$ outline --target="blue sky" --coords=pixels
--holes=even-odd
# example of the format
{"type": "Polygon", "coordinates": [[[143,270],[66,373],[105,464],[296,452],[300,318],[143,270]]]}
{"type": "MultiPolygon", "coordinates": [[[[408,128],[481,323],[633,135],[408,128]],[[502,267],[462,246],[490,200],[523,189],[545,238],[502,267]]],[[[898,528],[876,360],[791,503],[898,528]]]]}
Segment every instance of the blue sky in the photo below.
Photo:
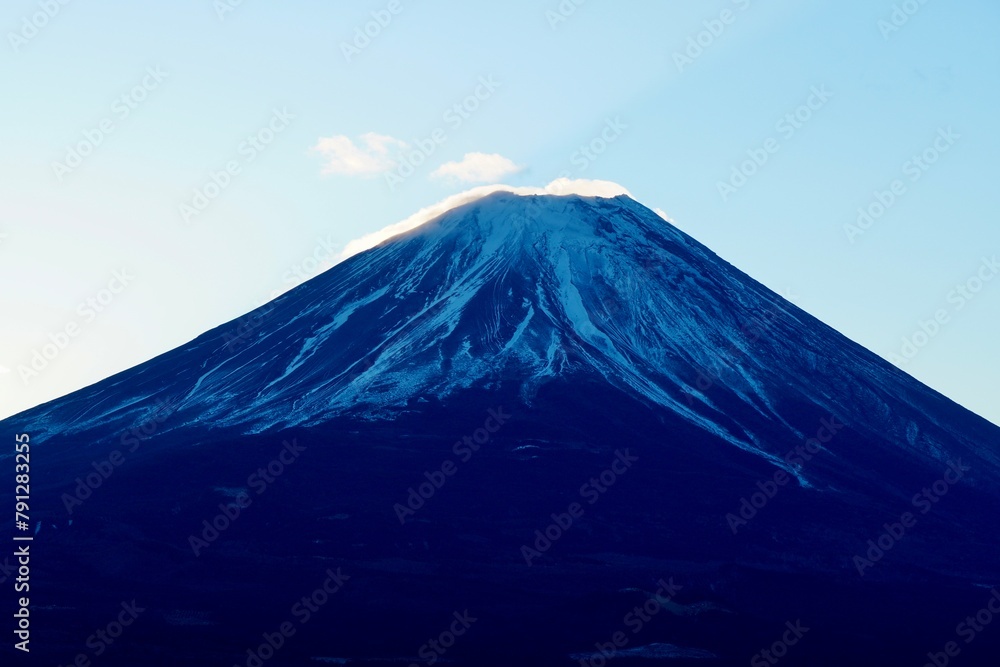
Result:
{"type": "Polygon", "coordinates": [[[1000,230],[993,207],[1000,139],[995,118],[1000,102],[1000,6],[986,0],[951,2],[713,0],[700,3],[512,0],[505,3],[374,1],[344,3],[187,0],[156,4],[105,0],[8,1],[1,12],[0,81],[6,96],[0,107],[0,336],[0,418],[91,383],[185,342],[335,263],[348,243],[473,186],[499,181],[515,186],[543,186],[558,177],[613,180],[750,275],[948,396],[998,423],[996,330],[1000,329],[1000,285],[992,259],[1000,250],[1000,230]],[[46,344],[50,357],[33,376],[20,372],[46,344]],[[401,155],[422,163],[400,180],[401,155]]]}

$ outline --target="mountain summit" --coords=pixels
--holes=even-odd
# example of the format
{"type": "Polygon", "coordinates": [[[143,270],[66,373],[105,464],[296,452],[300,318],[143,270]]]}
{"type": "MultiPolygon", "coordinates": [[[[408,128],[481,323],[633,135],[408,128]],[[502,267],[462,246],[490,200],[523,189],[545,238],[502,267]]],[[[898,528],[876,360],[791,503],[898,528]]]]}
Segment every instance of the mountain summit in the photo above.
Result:
{"type": "MultiPolygon", "coordinates": [[[[617,630],[630,609],[652,599],[662,619],[631,636],[618,657],[725,665],[748,661],[798,617],[812,628],[787,664],[887,664],[938,649],[912,645],[913,628],[947,639],[955,607],[974,612],[1000,578],[993,517],[1000,508],[1000,429],[921,384],[754,281],[632,199],[495,193],[469,203],[346,261],[243,318],[124,373],[1,422],[8,432],[29,433],[38,455],[39,540],[50,541],[39,586],[52,601],[41,624],[72,629],[107,600],[140,596],[154,608],[143,650],[164,650],[157,637],[180,637],[195,655],[235,661],[319,574],[336,565],[350,574],[331,609],[282,654],[288,665],[320,660],[407,660],[457,608],[479,616],[449,658],[466,664],[568,664],[582,660],[617,630]],[[243,496],[253,500],[232,527],[209,541],[200,524],[243,496]],[[250,478],[281,450],[282,474],[250,478]],[[225,599],[198,599],[205,589],[225,599]]],[[[80,639],[51,630],[54,645],[80,639]]]]}

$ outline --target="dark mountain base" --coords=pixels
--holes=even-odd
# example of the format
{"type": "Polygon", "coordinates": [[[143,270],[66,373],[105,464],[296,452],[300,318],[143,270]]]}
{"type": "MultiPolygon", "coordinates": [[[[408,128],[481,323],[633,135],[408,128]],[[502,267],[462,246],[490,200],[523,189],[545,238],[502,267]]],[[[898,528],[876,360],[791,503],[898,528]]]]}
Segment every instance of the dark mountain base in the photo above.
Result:
{"type": "MultiPolygon", "coordinates": [[[[955,625],[986,606],[998,577],[990,508],[960,484],[861,578],[851,559],[910,507],[909,496],[934,480],[900,466],[893,475],[896,486],[866,496],[849,488],[804,490],[794,483],[784,487],[734,536],[725,519],[777,469],[680,419],[612,392],[592,390],[582,381],[549,386],[530,409],[511,396],[469,391],[447,406],[427,403],[390,425],[339,418],[322,427],[246,436],[211,430],[163,433],[143,444],[143,457],[128,459],[69,516],[60,498],[119,442],[58,437],[34,446],[38,461],[34,489],[43,526],[33,546],[33,658],[66,665],[82,652],[99,665],[245,665],[249,654],[287,621],[296,631],[264,665],[339,664],[318,659],[351,659],[367,665],[429,664],[429,655],[455,665],[571,665],[623,632],[628,650],[660,643],[712,652],[716,659],[614,658],[611,665],[744,665],[782,638],[788,622],[809,628],[780,662],[789,665],[921,665],[952,640],[961,646],[961,665],[993,665],[1000,652],[1000,618],[966,645],[955,625]],[[86,642],[131,600],[145,610],[101,656],[86,642]],[[195,556],[189,541],[244,490],[252,502],[195,556]],[[455,469],[401,525],[395,506],[448,462],[455,469]],[[576,502],[583,512],[527,565],[522,549],[570,510],[576,502]],[[303,621],[301,599],[322,587],[330,572],[346,575],[343,586],[303,621]],[[512,416],[476,451],[455,445],[476,432],[498,408],[512,416]],[[442,656],[425,647],[465,612],[475,620],[442,656]],[[304,448],[269,482],[247,478],[281,456],[286,440],[304,448]],[[628,615],[648,602],[663,580],[681,585],[672,600],[658,599],[647,622],[628,615]],[[608,470],[615,471],[613,486],[593,485],[608,470]]],[[[847,429],[831,446],[829,457],[812,463],[836,480],[838,459],[863,457],[870,446],[847,429]]],[[[803,406],[787,413],[806,426],[827,416],[803,406]]]]}

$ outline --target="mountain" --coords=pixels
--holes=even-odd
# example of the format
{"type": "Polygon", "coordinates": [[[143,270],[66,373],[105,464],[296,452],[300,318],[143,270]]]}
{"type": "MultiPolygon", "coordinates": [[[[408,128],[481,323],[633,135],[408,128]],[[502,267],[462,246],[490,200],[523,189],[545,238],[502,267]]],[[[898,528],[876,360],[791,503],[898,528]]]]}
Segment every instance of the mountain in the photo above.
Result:
{"type": "Polygon", "coordinates": [[[33,651],[68,665],[80,652],[103,664],[451,664],[467,665],[740,664],[841,665],[923,664],[955,642],[966,665],[995,664],[1000,632],[955,625],[986,607],[1000,582],[995,515],[1000,511],[1000,429],[928,388],[770,291],[629,197],[523,196],[500,192],[476,200],[346,261],[255,311],[131,370],[1,422],[4,433],[30,435],[33,541],[33,651]],[[132,602],[144,609],[113,643],[89,639],[132,602]]]}

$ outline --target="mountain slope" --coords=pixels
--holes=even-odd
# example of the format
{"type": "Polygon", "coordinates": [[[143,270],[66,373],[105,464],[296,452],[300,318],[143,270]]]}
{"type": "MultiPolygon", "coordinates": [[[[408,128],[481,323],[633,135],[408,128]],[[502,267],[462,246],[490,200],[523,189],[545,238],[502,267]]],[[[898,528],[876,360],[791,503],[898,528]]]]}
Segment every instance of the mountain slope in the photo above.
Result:
{"type": "MultiPolygon", "coordinates": [[[[158,377],[147,370],[168,366],[157,360],[23,417],[33,430],[44,429],[48,417],[61,432],[146,416],[135,402],[170,393],[180,404],[188,423],[236,426],[249,432],[320,423],[335,413],[389,415],[416,399],[442,398],[464,388],[516,383],[526,402],[546,379],[580,370],[591,372],[653,404],[668,408],[744,447],[764,450],[749,431],[718,428],[728,420],[713,394],[736,398],[764,419],[783,421],[775,402],[795,396],[857,423],[921,454],[942,458],[932,434],[947,424],[925,423],[926,437],[917,423],[935,419],[936,409],[891,415],[888,397],[954,410],[944,399],[759,285],[628,197],[609,200],[568,197],[525,197],[499,192],[349,261],[249,316],[249,326],[227,325],[172,353],[171,373],[158,377]],[[110,405],[101,393],[130,397],[127,405],[110,405]]],[[[789,435],[803,440],[812,435],[789,427],[789,435]]],[[[996,451],[976,451],[996,465],[996,451]]]]}
{"type": "MultiPolygon", "coordinates": [[[[197,656],[231,660],[281,613],[285,598],[311,586],[311,570],[337,563],[355,574],[327,623],[353,629],[328,641],[318,628],[283,654],[291,665],[325,656],[393,660],[414,653],[449,611],[474,604],[484,615],[461,660],[557,664],[604,641],[636,598],[655,594],[657,580],[672,574],[688,583],[668,617],[632,645],[649,660],[748,661],[774,624],[807,612],[823,622],[799,657],[865,664],[867,657],[926,653],[906,643],[913,626],[948,635],[950,620],[1000,579],[991,514],[1000,509],[1000,430],[909,377],[755,282],[633,200],[496,194],[473,202],[341,264],[256,311],[136,368],[2,422],[5,431],[30,433],[40,458],[38,518],[52,554],[39,584],[53,602],[52,627],[73,627],[102,600],[141,590],[158,608],[141,648],[164,651],[163,633],[182,633],[197,656]],[[189,538],[224,505],[256,488],[249,475],[292,438],[304,445],[303,462],[267,484],[234,528],[194,556],[189,538]],[[891,553],[859,568],[857,557],[907,510],[920,520],[891,553]],[[84,501],[73,503],[74,485],[125,445],[124,461],[84,501]],[[549,549],[535,537],[575,502],[586,511],[549,549]],[[963,474],[940,495],[915,505],[914,496],[958,466],[963,474]],[[614,472],[614,486],[599,483],[606,469],[614,472]],[[912,593],[917,581],[936,601],[912,593]],[[430,498],[410,493],[431,482],[430,498]],[[202,601],[205,589],[227,595],[202,601]],[[389,617],[413,631],[384,625],[389,617]],[[69,575],[90,571],[90,583],[69,575]]],[[[52,645],[73,640],[54,633],[52,645]]]]}

